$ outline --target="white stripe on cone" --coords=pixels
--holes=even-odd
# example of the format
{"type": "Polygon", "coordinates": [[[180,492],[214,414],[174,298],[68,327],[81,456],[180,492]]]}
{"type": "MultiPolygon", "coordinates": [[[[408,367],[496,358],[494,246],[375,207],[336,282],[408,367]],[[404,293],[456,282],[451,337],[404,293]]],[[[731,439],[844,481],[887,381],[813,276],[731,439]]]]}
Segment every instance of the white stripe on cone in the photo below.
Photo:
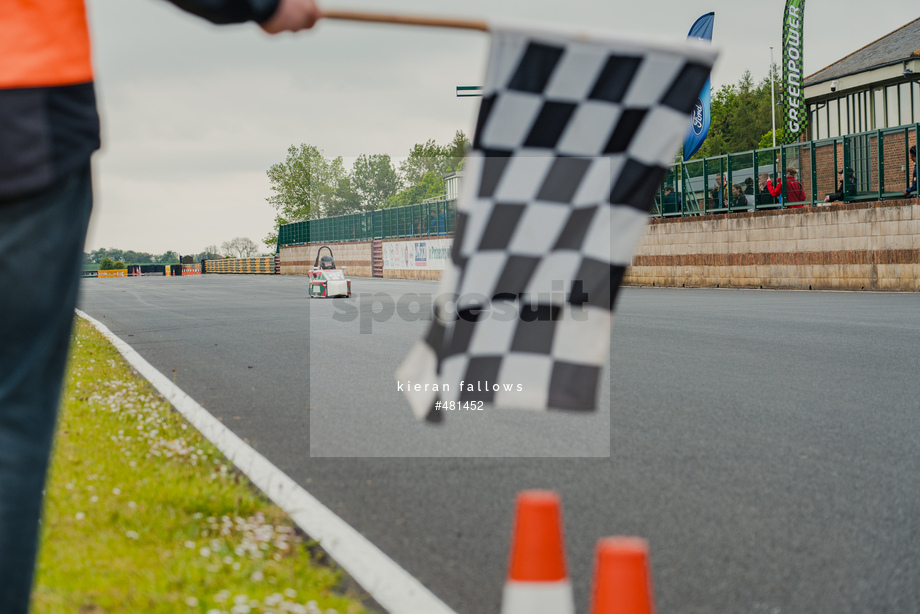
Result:
{"type": "Polygon", "coordinates": [[[520,582],[509,580],[504,585],[501,614],[575,614],[573,590],[570,580],[566,579],[558,582],[520,582]]]}

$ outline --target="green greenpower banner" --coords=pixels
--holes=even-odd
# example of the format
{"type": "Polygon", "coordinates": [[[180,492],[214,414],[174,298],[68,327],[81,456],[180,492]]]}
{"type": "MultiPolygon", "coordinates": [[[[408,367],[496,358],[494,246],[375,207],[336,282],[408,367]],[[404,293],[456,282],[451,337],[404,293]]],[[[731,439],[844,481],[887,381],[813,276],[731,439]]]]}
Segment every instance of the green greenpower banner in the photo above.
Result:
{"type": "Polygon", "coordinates": [[[786,0],[783,23],[783,79],[785,96],[783,109],[784,125],[784,144],[796,142],[806,126],[807,112],[804,101],[803,44],[804,0],[786,0]]]}

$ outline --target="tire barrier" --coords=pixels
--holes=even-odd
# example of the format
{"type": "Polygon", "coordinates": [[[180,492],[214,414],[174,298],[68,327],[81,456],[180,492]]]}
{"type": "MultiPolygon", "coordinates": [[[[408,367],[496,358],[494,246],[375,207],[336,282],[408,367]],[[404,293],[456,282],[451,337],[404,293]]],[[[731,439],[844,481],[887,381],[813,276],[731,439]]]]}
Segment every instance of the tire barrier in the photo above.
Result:
{"type": "Polygon", "coordinates": [[[203,271],[203,267],[202,263],[194,263],[192,264],[173,264],[169,265],[157,264],[129,265],[126,269],[113,270],[83,271],[82,277],[125,277],[160,276],[200,275],[203,271]]]}
{"type": "Polygon", "coordinates": [[[275,274],[275,258],[273,254],[272,256],[249,258],[208,260],[204,261],[204,269],[202,273],[210,274],[214,273],[219,274],[275,274]]]}
{"type": "Polygon", "coordinates": [[[242,259],[232,259],[210,260],[198,263],[184,264],[156,264],[132,265],[124,269],[116,270],[82,271],[82,277],[124,277],[200,275],[204,273],[249,274],[276,274],[280,265],[280,258],[273,256],[242,259]]]}
{"type": "MultiPolygon", "coordinates": [[[[146,265],[139,265],[131,268],[138,269],[140,276],[164,276],[168,265],[158,264],[150,264],[146,265]]],[[[136,272],[134,276],[138,276],[136,272]]]]}

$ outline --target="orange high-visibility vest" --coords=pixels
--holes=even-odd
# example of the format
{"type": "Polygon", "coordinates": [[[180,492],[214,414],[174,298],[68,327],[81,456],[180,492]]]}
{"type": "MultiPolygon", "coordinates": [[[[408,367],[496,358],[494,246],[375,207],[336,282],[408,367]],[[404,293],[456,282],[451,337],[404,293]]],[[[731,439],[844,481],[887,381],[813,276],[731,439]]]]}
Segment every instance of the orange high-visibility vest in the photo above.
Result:
{"type": "Polygon", "coordinates": [[[0,88],[39,87],[69,85],[93,81],[89,35],[84,0],[0,0],[0,88]]]}

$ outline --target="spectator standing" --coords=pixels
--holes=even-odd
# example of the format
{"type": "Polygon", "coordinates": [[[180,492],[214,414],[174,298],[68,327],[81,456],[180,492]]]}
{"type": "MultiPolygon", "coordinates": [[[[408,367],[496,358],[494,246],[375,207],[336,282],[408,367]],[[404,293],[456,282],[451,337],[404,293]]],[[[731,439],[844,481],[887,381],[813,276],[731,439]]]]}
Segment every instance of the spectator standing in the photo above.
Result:
{"type": "Polygon", "coordinates": [[[848,168],[844,177],[844,170],[837,171],[840,176],[840,181],[836,192],[826,195],[824,202],[834,202],[843,200],[846,194],[854,194],[856,190],[856,183],[855,170],[848,168]],[[846,182],[846,190],[844,185],[846,182]]]}
{"type": "Polygon", "coordinates": [[[758,186],[760,191],[757,197],[757,205],[776,204],[776,200],[769,189],[770,182],[768,173],[763,172],[758,175],[758,186]]]}
{"type": "MultiPolygon", "coordinates": [[[[3,0],[0,15],[0,42],[3,50],[0,77],[0,277],[0,515],[0,613],[25,614],[28,610],[36,557],[43,492],[51,450],[76,301],[80,267],[93,199],[89,158],[100,144],[91,59],[91,45],[83,0],[3,0]]],[[[310,28],[321,15],[313,0],[170,0],[177,6],[215,23],[257,22],[269,33],[310,28]]]]}
{"type": "Polygon", "coordinates": [[[429,234],[444,234],[446,229],[445,217],[443,212],[439,212],[437,209],[430,209],[429,234]]]}
{"type": "Polygon", "coordinates": [[[661,209],[662,215],[670,213],[677,213],[679,210],[679,201],[671,185],[665,185],[661,209]]]}
{"type": "Polygon", "coordinates": [[[744,182],[744,194],[753,196],[755,193],[753,185],[754,181],[752,177],[747,177],[744,182]]]}
{"type": "MultiPolygon", "coordinates": [[[[715,187],[710,192],[711,197],[714,209],[721,209],[725,207],[728,201],[726,179],[725,173],[717,177],[715,187]]],[[[724,213],[724,211],[720,211],[719,213],[724,213]]]]}
{"type": "Polygon", "coordinates": [[[747,177],[744,182],[744,194],[750,211],[754,210],[756,202],[756,197],[754,187],[754,181],[753,177],[747,177]]]}
{"type": "Polygon", "coordinates": [[[782,180],[776,178],[774,173],[772,179],[767,179],[766,186],[768,193],[775,199],[775,202],[782,203],[782,180]]]}
{"type": "Polygon", "coordinates": [[[802,184],[796,179],[797,171],[794,167],[790,167],[786,169],[786,203],[800,203],[798,204],[789,204],[788,208],[800,208],[804,206],[802,203],[806,198],[802,184]]]}
{"type": "Polygon", "coordinates": [[[910,158],[914,164],[913,181],[911,185],[905,190],[904,195],[909,197],[913,191],[915,197],[917,194],[917,168],[916,149],[916,145],[913,146],[911,146],[909,152],[910,158]]]}

